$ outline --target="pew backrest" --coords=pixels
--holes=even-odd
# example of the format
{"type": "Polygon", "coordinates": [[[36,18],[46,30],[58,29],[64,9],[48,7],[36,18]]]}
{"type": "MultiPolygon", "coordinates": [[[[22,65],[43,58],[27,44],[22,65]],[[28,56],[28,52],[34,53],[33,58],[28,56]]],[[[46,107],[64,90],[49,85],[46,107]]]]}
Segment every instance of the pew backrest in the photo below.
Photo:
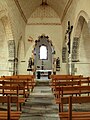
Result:
{"type": "MultiPolygon", "coordinates": [[[[61,97],[61,102],[62,106],[64,104],[69,104],[68,114],[69,120],[72,120],[72,106],[73,104],[82,103],[90,103],[90,96],[77,96],[79,97],[72,96],[68,96],[70,97],[61,97]]],[[[62,110],[62,112],[63,112],[63,111],[62,110]]],[[[78,112],[77,113],[78,115],[78,112]]],[[[82,114],[83,114],[83,113],[82,112],[82,114]]]]}

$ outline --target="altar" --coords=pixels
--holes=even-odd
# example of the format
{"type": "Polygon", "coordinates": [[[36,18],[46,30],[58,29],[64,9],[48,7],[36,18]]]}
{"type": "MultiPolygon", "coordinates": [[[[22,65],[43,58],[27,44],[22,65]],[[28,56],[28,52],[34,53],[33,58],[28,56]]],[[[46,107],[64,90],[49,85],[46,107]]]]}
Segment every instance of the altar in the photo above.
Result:
{"type": "Polygon", "coordinates": [[[52,74],[52,70],[36,70],[36,78],[39,79],[46,78],[50,79],[50,75],[52,74]]]}

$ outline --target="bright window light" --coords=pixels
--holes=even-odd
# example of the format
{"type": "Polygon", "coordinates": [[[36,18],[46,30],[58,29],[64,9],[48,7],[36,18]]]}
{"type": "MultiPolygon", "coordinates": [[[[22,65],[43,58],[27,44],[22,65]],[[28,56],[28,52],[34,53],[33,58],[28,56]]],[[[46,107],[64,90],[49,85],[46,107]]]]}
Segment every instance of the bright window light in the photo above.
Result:
{"type": "Polygon", "coordinates": [[[47,59],[47,47],[43,45],[40,47],[40,59],[47,59]]]}

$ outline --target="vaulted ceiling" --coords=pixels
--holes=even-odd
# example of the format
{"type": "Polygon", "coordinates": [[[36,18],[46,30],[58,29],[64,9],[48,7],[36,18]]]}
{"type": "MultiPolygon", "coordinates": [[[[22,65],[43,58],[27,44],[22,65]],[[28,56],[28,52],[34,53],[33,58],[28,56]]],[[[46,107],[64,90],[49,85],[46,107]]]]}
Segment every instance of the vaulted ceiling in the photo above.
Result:
{"type": "Polygon", "coordinates": [[[20,11],[23,18],[24,18],[25,22],[27,22],[27,21],[36,8],[40,6],[42,3],[43,2],[47,2],[48,5],[54,9],[60,18],[61,20],[62,21],[69,7],[73,0],[14,0],[16,4],[19,9],[19,11],[20,11]]]}

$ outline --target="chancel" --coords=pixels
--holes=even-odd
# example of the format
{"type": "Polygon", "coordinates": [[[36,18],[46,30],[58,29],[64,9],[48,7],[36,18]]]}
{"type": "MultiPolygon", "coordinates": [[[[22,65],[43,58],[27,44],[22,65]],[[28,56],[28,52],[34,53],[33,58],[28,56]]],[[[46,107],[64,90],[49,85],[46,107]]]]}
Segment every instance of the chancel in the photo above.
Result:
{"type": "Polygon", "coordinates": [[[90,120],[90,58],[90,0],[0,0],[0,120],[90,120]]]}

